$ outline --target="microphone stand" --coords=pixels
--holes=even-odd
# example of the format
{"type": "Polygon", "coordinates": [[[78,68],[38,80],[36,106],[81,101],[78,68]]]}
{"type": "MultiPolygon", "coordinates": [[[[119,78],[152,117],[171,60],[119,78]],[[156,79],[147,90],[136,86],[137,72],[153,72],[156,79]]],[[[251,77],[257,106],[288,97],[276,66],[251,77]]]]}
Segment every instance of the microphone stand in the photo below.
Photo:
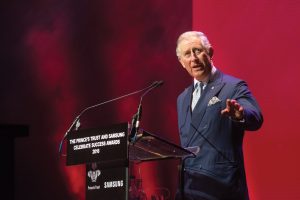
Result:
{"type": "Polygon", "coordinates": [[[162,81],[156,81],[156,83],[154,83],[152,87],[150,87],[141,95],[137,113],[133,115],[132,120],[131,127],[131,131],[129,137],[129,141],[131,142],[135,142],[136,138],[137,135],[139,130],[142,114],[142,101],[144,96],[152,90],[160,86],[165,82],[162,81]]]}
{"type": "Polygon", "coordinates": [[[88,107],[81,111],[79,115],[74,119],[71,125],[67,131],[66,132],[61,141],[59,145],[59,153],[61,156],[62,146],[63,148],[63,143],[66,138],[69,134],[74,128],[74,126],[77,131],[80,126],[80,121],[79,121],[81,116],[86,112],[92,109],[96,108],[100,106],[117,100],[133,95],[141,92],[147,90],[146,92],[150,89],[151,89],[157,86],[160,81],[154,81],[151,85],[147,87],[121,96],[113,99],[102,102],[88,107]]]}

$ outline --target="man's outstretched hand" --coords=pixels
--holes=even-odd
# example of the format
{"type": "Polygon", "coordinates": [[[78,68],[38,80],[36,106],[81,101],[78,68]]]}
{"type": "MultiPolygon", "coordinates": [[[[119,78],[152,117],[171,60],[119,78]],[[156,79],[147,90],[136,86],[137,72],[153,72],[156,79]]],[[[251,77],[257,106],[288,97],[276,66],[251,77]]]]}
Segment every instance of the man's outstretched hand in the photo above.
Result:
{"type": "Polygon", "coordinates": [[[226,102],[226,108],[221,111],[221,114],[232,118],[234,120],[243,120],[244,118],[244,109],[236,100],[232,99],[227,99],[226,102]]]}

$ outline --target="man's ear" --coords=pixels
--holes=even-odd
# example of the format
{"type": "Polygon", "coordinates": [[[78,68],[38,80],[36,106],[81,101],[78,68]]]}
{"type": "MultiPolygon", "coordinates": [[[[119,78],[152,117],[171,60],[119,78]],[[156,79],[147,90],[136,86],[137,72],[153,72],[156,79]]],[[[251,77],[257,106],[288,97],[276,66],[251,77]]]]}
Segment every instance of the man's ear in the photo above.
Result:
{"type": "Polygon", "coordinates": [[[213,57],[214,51],[213,47],[211,47],[208,49],[208,53],[211,59],[213,57]]]}

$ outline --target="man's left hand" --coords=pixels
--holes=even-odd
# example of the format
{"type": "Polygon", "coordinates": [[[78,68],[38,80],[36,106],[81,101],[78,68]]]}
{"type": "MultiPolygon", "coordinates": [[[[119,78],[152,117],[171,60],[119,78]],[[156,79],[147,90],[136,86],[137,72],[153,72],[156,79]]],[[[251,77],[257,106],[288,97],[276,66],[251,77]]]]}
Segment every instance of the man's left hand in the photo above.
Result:
{"type": "Polygon", "coordinates": [[[221,111],[221,114],[227,116],[231,117],[233,120],[237,120],[239,121],[244,119],[244,109],[236,100],[232,99],[227,99],[226,102],[226,108],[221,111]]]}

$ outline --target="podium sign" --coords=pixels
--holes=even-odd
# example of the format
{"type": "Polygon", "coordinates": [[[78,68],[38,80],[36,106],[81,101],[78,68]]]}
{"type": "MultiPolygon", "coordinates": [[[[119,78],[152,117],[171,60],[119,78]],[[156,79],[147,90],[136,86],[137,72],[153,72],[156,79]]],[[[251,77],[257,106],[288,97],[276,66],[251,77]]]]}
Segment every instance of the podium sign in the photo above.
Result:
{"type": "Polygon", "coordinates": [[[106,127],[87,129],[71,132],[67,138],[67,160],[66,158],[67,165],[86,164],[86,200],[93,200],[97,199],[106,200],[128,200],[128,167],[129,163],[128,154],[128,123],[122,123],[106,127]]]}
{"type": "Polygon", "coordinates": [[[105,200],[129,200],[129,181],[128,176],[129,160],[134,161],[141,162],[153,160],[158,160],[172,158],[183,158],[187,156],[193,156],[193,153],[144,130],[140,129],[134,142],[128,142],[128,123],[122,123],[106,127],[80,130],[71,132],[67,138],[67,157],[66,161],[67,165],[86,164],[86,200],[94,200],[98,199],[105,200]]]}
{"type": "Polygon", "coordinates": [[[101,167],[110,166],[128,166],[128,141],[127,137],[128,127],[128,123],[122,123],[115,125],[111,126],[102,128],[87,129],[76,131],[71,132],[67,138],[67,165],[71,165],[82,164],[87,163],[100,162],[101,167]]]}
{"type": "Polygon", "coordinates": [[[107,168],[101,169],[99,163],[86,164],[86,200],[95,200],[99,199],[104,200],[128,200],[128,183],[129,185],[128,178],[128,167],[119,167],[107,168]]]}

